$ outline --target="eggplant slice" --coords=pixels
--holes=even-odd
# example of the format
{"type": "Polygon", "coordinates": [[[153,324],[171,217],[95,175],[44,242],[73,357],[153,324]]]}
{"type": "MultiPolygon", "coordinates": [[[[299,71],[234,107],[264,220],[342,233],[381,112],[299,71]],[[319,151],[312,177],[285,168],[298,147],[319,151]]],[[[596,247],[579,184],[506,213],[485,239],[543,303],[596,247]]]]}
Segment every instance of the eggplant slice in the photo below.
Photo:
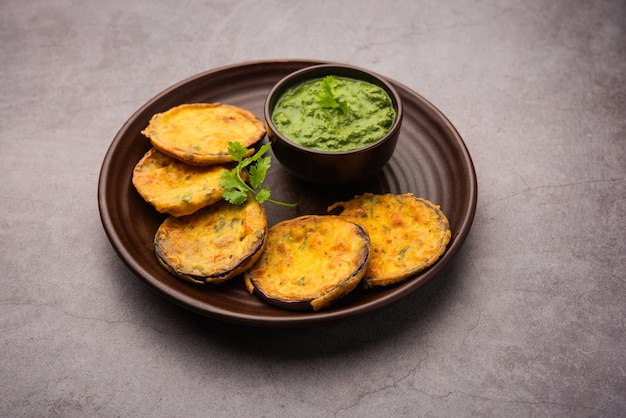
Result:
{"type": "Polygon", "coordinates": [[[177,277],[198,284],[212,283],[218,284],[230,279],[248,269],[259,257],[264,250],[268,229],[267,220],[264,210],[256,200],[249,198],[246,203],[239,205],[231,205],[224,200],[200,210],[191,215],[180,217],[169,216],[160,226],[156,232],[154,242],[155,252],[160,263],[177,277]]]}
{"type": "Polygon", "coordinates": [[[148,125],[141,133],[151,140],[152,145],[162,152],[189,164],[200,165],[207,165],[232,162],[232,158],[228,151],[228,142],[238,142],[250,150],[250,154],[254,152],[254,148],[263,138],[265,134],[265,125],[254,114],[247,110],[233,105],[218,103],[195,103],[176,106],[164,112],[153,115],[148,125]]]}
{"type": "Polygon", "coordinates": [[[269,230],[266,247],[262,255],[254,265],[244,273],[244,281],[249,292],[257,295],[270,304],[286,309],[295,310],[320,310],[352,291],[361,281],[367,268],[369,260],[369,238],[366,231],[359,225],[345,218],[328,215],[307,215],[281,222],[275,225],[269,230]]]}
{"type": "Polygon", "coordinates": [[[157,148],[151,148],[137,164],[134,168],[132,182],[139,194],[159,212],[177,216],[189,215],[202,208],[222,200],[224,188],[221,184],[221,172],[230,169],[224,165],[198,166],[187,164],[160,152],[157,148]]]}

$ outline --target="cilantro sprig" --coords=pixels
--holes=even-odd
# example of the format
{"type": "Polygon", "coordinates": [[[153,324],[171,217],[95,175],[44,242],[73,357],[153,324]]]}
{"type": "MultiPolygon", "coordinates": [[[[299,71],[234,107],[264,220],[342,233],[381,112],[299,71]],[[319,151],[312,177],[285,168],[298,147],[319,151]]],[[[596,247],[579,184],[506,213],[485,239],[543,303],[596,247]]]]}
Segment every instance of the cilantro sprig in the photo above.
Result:
{"type": "Polygon", "coordinates": [[[270,191],[268,187],[261,187],[262,184],[271,165],[271,157],[264,154],[270,149],[270,143],[262,145],[257,152],[248,157],[246,157],[250,150],[238,142],[229,142],[228,147],[228,151],[231,157],[238,164],[230,171],[226,170],[222,171],[220,184],[224,187],[223,196],[225,200],[232,204],[239,205],[247,201],[248,197],[252,196],[260,203],[267,202],[287,207],[297,207],[297,203],[287,203],[270,199],[270,191]],[[247,181],[243,179],[247,176],[247,181]]]}
{"type": "Polygon", "coordinates": [[[331,76],[325,76],[321,83],[321,90],[317,93],[318,103],[321,107],[334,108],[340,109],[343,114],[346,115],[348,114],[348,103],[344,100],[340,100],[334,90],[338,83],[338,81],[335,77],[331,76]]]}

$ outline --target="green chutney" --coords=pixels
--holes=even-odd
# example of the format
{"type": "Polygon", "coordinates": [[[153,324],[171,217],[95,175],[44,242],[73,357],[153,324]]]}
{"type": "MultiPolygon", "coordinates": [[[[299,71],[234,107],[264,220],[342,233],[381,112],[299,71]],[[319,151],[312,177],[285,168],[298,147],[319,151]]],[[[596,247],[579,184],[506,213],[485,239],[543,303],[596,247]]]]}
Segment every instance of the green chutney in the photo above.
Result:
{"type": "Polygon", "coordinates": [[[272,121],[279,132],[292,141],[305,147],[325,151],[348,151],[364,147],[381,139],[391,128],[396,118],[396,113],[389,95],[381,87],[365,81],[344,77],[329,76],[322,78],[309,80],[287,89],[278,100],[272,112],[272,121]]]}

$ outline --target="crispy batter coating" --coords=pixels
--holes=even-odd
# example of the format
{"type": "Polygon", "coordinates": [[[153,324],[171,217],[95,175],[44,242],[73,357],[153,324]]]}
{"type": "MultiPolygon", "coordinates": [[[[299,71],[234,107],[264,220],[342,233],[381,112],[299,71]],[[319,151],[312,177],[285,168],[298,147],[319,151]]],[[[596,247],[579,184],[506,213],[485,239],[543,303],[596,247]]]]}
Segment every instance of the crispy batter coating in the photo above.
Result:
{"type": "Polygon", "coordinates": [[[365,287],[384,286],[398,283],[418,273],[435,263],[444,252],[450,240],[451,234],[448,219],[438,206],[424,199],[417,198],[410,193],[401,195],[388,194],[380,195],[366,193],[347,202],[338,202],[329,207],[328,211],[338,208],[344,208],[340,215],[352,220],[363,226],[369,234],[371,242],[371,260],[363,282],[365,287]]]}
{"type": "Polygon", "coordinates": [[[159,262],[167,269],[178,277],[199,284],[208,283],[219,284],[241,273],[252,265],[258,258],[264,249],[268,227],[265,212],[257,201],[251,198],[241,205],[231,205],[224,200],[202,209],[191,215],[180,217],[169,216],[157,230],[154,241],[155,251],[159,262]]]}
{"type": "Polygon", "coordinates": [[[247,110],[233,105],[218,103],[198,103],[179,105],[164,112],[153,115],[148,126],[141,132],[151,140],[152,145],[162,152],[189,164],[204,165],[223,163],[233,161],[228,152],[228,142],[238,142],[247,148],[251,148],[261,140],[265,134],[265,126],[254,114],[247,110]]]}
{"type": "Polygon", "coordinates": [[[257,294],[270,303],[283,308],[298,310],[310,309],[319,310],[353,290],[361,280],[366,270],[369,258],[369,239],[364,229],[348,219],[336,216],[322,216],[308,215],[284,221],[275,225],[269,230],[266,249],[255,265],[244,273],[244,279],[249,292],[257,294]]]}
{"type": "Polygon", "coordinates": [[[189,165],[162,153],[155,148],[151,148],[136,165],[133,172],[132,182],[139,194],[160,212],[176,216],[182,216],[191,214],[203,207],[213,204],[221,200],[224,189],[220,184],[221,172],[229,169],[223,165],[201,166],[189,165]]]}

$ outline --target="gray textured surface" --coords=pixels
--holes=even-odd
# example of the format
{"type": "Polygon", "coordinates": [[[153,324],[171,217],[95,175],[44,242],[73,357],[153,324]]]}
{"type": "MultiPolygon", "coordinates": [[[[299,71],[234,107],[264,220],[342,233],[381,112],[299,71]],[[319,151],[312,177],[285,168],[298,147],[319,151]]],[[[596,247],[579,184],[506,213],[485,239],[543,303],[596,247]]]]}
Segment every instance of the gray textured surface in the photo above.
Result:
{"type": "Polygon", "coordinates": [[[626,415],[626,4],[622,1],[405,1],[401,2],[283,1],[152,1],[7,0],[0,2],[0,264],[0,416],[379,416],[616,417],[626,415]],[[305,58],[341,61],[370,68],[414,89],[442,110],[461,133],[473,157],[480,185],[475,223],[461,252],[437,280],[396,305],[368,317],[313,330],[258,330],[222,324],[193,315],[159,297],[135,278],[115,255],[100,224],[96,196],[99,168],[115,133],[132,113],[161,90],[201,71],[245,61],[278,58],[305,58]]]}

